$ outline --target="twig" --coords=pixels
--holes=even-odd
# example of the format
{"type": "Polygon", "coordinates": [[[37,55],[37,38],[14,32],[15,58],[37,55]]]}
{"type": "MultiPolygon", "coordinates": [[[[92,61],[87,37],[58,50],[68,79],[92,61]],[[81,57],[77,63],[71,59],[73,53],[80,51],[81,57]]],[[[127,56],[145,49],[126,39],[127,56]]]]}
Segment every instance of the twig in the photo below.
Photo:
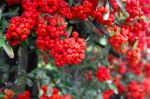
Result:
{"type": "Polygon", "coordinates": [[[96,20],[91,20],[89,17],[89,21],[94,24],[94,26],[100,30],[105,36],[110,37],[110,33],[100,24],[95,21],[96,20]]]}

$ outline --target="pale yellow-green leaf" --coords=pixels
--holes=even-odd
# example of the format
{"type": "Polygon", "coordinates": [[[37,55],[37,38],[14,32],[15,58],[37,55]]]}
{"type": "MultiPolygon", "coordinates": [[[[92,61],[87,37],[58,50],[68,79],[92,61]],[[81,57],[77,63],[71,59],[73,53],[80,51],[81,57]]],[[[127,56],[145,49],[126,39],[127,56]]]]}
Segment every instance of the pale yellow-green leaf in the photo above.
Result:
{"type": "Polygon", "coordinates": [[[10,58],[14,58],[14,52],[11,46],[6,42],[3,44],[3,48],[6,53],[10,58]]]}

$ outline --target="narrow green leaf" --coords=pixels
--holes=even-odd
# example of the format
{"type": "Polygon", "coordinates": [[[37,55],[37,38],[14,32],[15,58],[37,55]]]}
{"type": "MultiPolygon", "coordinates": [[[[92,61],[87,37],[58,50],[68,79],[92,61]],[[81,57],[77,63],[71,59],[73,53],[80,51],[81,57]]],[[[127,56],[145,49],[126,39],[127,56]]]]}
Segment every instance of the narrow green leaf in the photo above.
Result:
{"type": "Polygon", "coordinates": [[[33,86],[33,84],[32,80],[28,79],[27,78],[26,83],[27,85],[31,87],[33,86]]]}
{"type": "Polygon", "coordinates": [[[0,47],[2,47],[4,43],[4,39],[0,38],[0,47]]]}
{"type": "Polygon", "coordinates": [[[115,20],[116,18],[115,22],[119,25],[123,24],[126,18],[126,17],[123,16],[119,17],[117,12],[116,14],[115,12],[115,20]]]}
{"type": "Polygon", "coordinates": [[[6,20],[2,20],[2,23],[3,27],[7,28],[9,24],[10,23],[6,20]]]}
{"type": "Polygon", "coordinates": [[[69,6],[72,6],[74,1],[73,0],[69,0],[69,6]]]}
{"type": "Polygon", "coordinates": [[[7,54],[10,58],[14,58],[14,52],[10,45],[6,42],[3,44],[3,48],[7,54]]]}
{"type": "Polygon", "coordinates": [[[39,92],[39,97],[41,97],[44,93],[44,91],[40,89],[39,92]]]}
{"type": "Polygon", "coordinates": [[[72,32],[73,28],[71,25],[68,30],[68,37],[70,37],[72,32]]]}
{"type": "Polygon", "coordinates": [[[115,93],[118,94],[118,90],[116,86],[116,84],[115,86],[112,82],[112,80],[109,80],[104,83],[109,87],[107,88],[109,88],[113,90],[114,90],[115,93]]]}
{"type": "Polygon", "coordinates": [[[52,86],[48,85],[48,87],[47,96],[51,96],[52,94],[52,86]]]}
{"type": "Polygon", "coordinates": [[[30,78],[34,78],[35,77],[33,73],[28,73],[28,77],[30,78]]]}
{"type": "Polygon", "coordinates": [[[81,21],[77,20],[70,20],[69,23],[74,24],[81,23],[81,21]]]}
{"type": "Polygon", "coordinates": [[[97,3],[97,8],[103,6],[104,6],[105,1],[103,0],[99,0],[98,5],[97,3]]]}
{"type": "Polygon", "coordinates": [[[0,71],[3,72],[8,72],[9,70],[9,66],[7,65],[2,65],[4,66],[0,66],[0,71]]]}
{"type": "Polygon", "coordinates": [[[15,80],[15,84],[20,85],[21,85],[25,84],[26,78],[27,77],[22,76],[20,77],[19,77],[15,80]]]}
{"type": "Polygon", "coordinates": [[[133,44],[132,49],[136,48],[138,45],[138,39],[136,39],[133,44]]]}
{"type": "Polygon", "coordinates": [[[8,71],[11,72],[17,71],[18,66],[17,68],[17,66],[14,66],[8,71]]]}
{"type": "Polygon", "coordinates": [[[116,1],[118,4],[121,10],[125,17],[129,17],[129,15],[124,6],[121,0],[116,0],[116,1]]]}
{"type": "Polygon", "coordinates": [[[2,17],[2,9],[0,9],[0,20],[2,17]]]}
{"type": "Polygon", "coordinates": [[[114,90],[115,93],[118,94],[118,90],[116,86],[113,84],[109,84],[109,88],[113,90],[114,90]]]}
{"type": "Polygon", "coordinates": [[[21,52],[22,48],[20,47],[18,50],[18,56],[21,57],[21,52]]]}
{"type": "Polygon", "coordinates": [[[3,39],[4,39],[4,35],[1,29],[0,32],[0,38],[3,39]]]}
{"type": "Polygon", "coordinates": [[[1,81],[3,83],[7,81],[9,77],[8,73],[4,73],[2,76],[1,81]]]}

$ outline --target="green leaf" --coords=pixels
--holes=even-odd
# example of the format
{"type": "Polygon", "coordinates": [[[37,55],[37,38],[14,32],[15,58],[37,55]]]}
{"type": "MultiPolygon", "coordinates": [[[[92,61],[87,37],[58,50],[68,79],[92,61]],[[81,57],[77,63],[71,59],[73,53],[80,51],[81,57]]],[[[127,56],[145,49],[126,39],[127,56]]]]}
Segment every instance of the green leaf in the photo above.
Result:
{"type": "Polygon", "coordinates": [[[5,40],[4,35],[1,29],[0,31],[0,47],[2,47],[4,43],[5,40]]]}
{"type": "Polygon", "coordinates": [[[34,78],[35,77],[33,73],[28,73],[28,77],[30,78],[34,78]]]}
{"type": "Polygon", "coordinates": [[[74,0],[69,0],[69,6],[72,6],[74,2],[74,0]]]}
{"type": "Polygon", "coordinates": [[[129,15],[124,6],[121,0],[116,0],[116,1],[118,4],[121,10],[125,17],[129,17],[129,15]]]}
{"type": "Polygon", "coordinates": [[[97,3],[97,8],[103,6],[104,6],[105,1],[103,0],[99,0],[98,5],[97,3]]]}
{"type": "Polygon", "coordinates": [[[2,9],[0,9],[0,21],[2,17],[2,9]]]}
{"type": "Polygon", "coordinates": [[[119,17],[117,12],[116,14],[115,12],[115,19],[117,20],[115,20],[118,25],[119,25],[123,24],[126,18],[126,17],[123,16],[119,17]]]}
{"type": "Polygon", "coordinates": [[[3,72],[8,72],[9,70],[9,66],[7,65],[2,65],[4,66],[0,66],[0,71],[3,72]]]}
{"type": "Polygon", "coordinates": [[[51,71],[53,70],[57,70],[56,66],[52,66],[52,64],[48,64],[44,66],[45,68],[51,71]]]}
{"type": "Polygon", "coordinates": [[[22,46],[24,47],[28,45],[29,45],[29,41],[27,40],[26,40],[22,42],[22,46]]]}
{"type": "Polygon", "coordinates": [[[104,46],[108,45],[106,44],[108,43],[106,38],[105,37],[101,37],[99,40],[99,43],[104,46]]]}
{"type": "Polygon", "coordinates": [[[43,95],[44,93],[44,91],[40,89],[39,92],[39,97],[43,95]]]}
{"type": "Polygon", "coordinates": [[[50,83],[50,79],[47,75],[46,77],[42,79],[42,84],[44,85],[48,85],[50,83]]]}
{"type": "Polygon", "coordinates": [[[0,32],[0,38],[3,38],[4,36],[4,35],[1,29],[0,32]]]}
{"type": "Polygon", "coordinates": [[[18,57],[21,57],[21,52],[22,48],[20,47],[19,46],[18,53],[18,57]]]}
{"type": "Polygon", "coordinates": [[[81,21],[77,20],[70,20],[69,23],[74,24],[81,23],[81,21]]]}
{"type": "Polygon", "coordinates": [[[8,80],[9,76],[8,73],[5,73],[2,75],[1,82],[4,83],[8,80]]]}
{"type": "Polygon", "coordinates": [[[5,95],[4,94],[0,94],[0,99],[2,99],[5,95]]]}
{"type": "Polygon", "coordinates": [[[138,39],[136,39],[133,44],[132,49],[136,48],[138,45],[138,39]]]}
{"type": "Polygon", "coordinates": [[[4,43],[4,39],[0,38],[0,47],[2,47],[4,43]]]}
{"type": "Polygon", "coordinates": [[[68,30],[68,37],[70,37],[72,32],[73,28],[71,25],[68,30]]]}
{"type": "Polygon", "coordinates": [[[22,76],[20,77],[19,77],[15,80],[15,84],[20,85],[21,85],[25,84],[26,78],[27,77],[22,76]]]}
{"type": "Polygon", "coordinates": [[[33,85],[33,81],[29,79],[28,80],[27,78],[26,83],[29,87],[32,87],[33,85]]]}
{"type": "Polygon", "coordinates": [[[103,98],[102,94],[98,94],[97,97],[97,99],[103,99],[103,98]]]}
{"type": "Polygon", "coordinates": [[[112,82],[112,80],[109,80],[104,83],[111,89],[114,90],[115,93],[118,94],[118,90],[116,86],[116,84],[115,86],[112,82]]]}
{"type": "Polygon", "coordinates": [[[48,87],[47,96],[51,96],[52,94],[52,90],[53,92],[52,87],[53,86],[48,85],[48,87]]]}
{"type": "Polygon", "coordinates": [[[5,42],[3,45],[3,48],[8,56],[11,58],[14,58],[14,52],[10,45],[9,44],[5,42]]]}
{"type": "Polygon", "coordinates": [[[18,66],[17,68],[17,66],[14,66],[8,71],[11,72],[17,71],[18,66]]]}
{"type": "Polygon", "coordinates": [[[9,24],[10,23],[6,20],[2,20],[3,27],[7,28],[9,24]]]}
{"type": "Polygon", "coordinates": [[[19,12],[18,12],[20,8],[18,7],[15,9],[9,9],[9,12],[6,12],[1,15],[5,17],[7,16],[11,17],[19,15],[19,12]]]}
{"type": "Polygon", "coordinates": [[[109,88],[113,90],[114,90],[115,93],[118,94],[118,90],[116,86],[113,84],[109,84],[109,88]]]}

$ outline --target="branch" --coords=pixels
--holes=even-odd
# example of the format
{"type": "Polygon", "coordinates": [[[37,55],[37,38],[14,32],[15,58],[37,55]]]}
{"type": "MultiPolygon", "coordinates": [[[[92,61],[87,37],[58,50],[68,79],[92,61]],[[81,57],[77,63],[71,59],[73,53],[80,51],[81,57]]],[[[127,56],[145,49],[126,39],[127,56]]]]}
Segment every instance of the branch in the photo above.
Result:
{"type": "Polygon", "coordinates": [[[110,33],[100,24],[94,20],[91,20],[89,17],[89,21],[98,29],[102,32],[105,36],[110,37],[110,33]]]}
{"type": "MultiPolygon", "coordinates": [[[[109,53],[110,53],[114,56],[120,58],[121,58],[121,55],[111,48],[109,51],[109,53]]],[[[95,41],[95,44],[103,48],[106,47],[104,46],[99,43],[95,41]]]]}

